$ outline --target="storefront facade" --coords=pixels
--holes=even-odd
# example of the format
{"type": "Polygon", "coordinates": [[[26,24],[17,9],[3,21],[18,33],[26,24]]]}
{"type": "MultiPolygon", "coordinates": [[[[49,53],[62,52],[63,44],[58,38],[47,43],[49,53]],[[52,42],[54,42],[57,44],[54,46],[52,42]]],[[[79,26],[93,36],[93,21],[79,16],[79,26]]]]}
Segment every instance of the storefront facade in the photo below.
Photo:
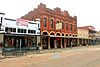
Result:
{"type": "Polygon", "coordinates": [[[89,31],[85,29],[82,29],[78,28],[78,38],[77,36],[78,42],[78,47],[79,45],[84,46],[89,45],[91,39],[89,37],[89,31]]]}
{"type": "Polygon", "coordinates": [[[83,44],[87,44],[86,43],[90,45],[95,45],[96,43],[96,35],[95,35],[96,33],[95,28],[93,26],[82,26],[84,27],[79,27],[78,30],[80,31],[77,31],[83,35],[80,35],[78,36],[84,38],[82,42],[83,44]]]}
{"type": "Polygon", "coordinates": [[[40,40],[40,20],[38,19],[34,21],[24,20],[26,19],[21,19],[13,20],[15,19],[10,19],[3,17],[1,26],[0,30],[1,28],[0,33],[0,40],[1,38],[0,43],[4,44],[2,46],[5,48],[19,48],[17,49],[22,48],[20,49],[24,48],[28,48],[29,47],[30,48],[35,46],[36,47],[39,45],[37,44],[41,42],[38,40],[37,42],[38,37],[40,40]]]}
{"type": "Polygon", "coordinates": [[[69,15],[68,11],[61,11],[61,9],[57,7],[58,8],[54,8],[54,10],[47,8],[46,9],[46,5],[41,3],[39,3],[41,4],[37,6],[39,7],[35,9],[24,16],[21,17],[21,18],[29,20],[33,20],[34,18],[34,21],[36,17],[37,18],[41,19],[41,27],[40,25],[41,29],[40,27],[41,33],[41,44],[43,48],[44,49],[59,48],[65,48],[69,45],[70,45],[72,41],[76,43],[77,41],[76,36],[77,38],[77,17],[75,16],[73,17],[69,15]],[[57,29],[57,27],[59,27],[58,23],[59,24],[60,22],[60,25],[61,23],[60,28],[57,29]]]}

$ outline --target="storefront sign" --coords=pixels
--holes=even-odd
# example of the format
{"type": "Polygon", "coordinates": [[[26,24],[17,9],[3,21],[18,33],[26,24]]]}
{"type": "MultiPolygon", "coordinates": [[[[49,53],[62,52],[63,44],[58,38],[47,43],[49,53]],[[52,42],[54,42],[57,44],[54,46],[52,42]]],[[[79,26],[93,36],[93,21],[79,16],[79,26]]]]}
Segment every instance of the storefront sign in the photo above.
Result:
{"type": "Polygon", "coordinates": [[[28,26],[28,20],[22,19],[17,19],[17,26],[28,26]]]}

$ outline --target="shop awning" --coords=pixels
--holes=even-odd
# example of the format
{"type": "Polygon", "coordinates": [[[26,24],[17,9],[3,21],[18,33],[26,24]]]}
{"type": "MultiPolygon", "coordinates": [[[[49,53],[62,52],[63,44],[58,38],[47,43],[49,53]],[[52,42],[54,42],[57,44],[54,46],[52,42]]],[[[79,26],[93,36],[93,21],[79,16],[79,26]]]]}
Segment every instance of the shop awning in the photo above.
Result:
{"type": "Polygon", "coordinates": [[[78,37],[66,36],[62,36],[50,35],[50,37],[57,37],[68,38],[76,38],[78,37]]]}
{"type": "Polygon", "coordinates": [[[93,38],[88,38],[78,37],[76,38],[83,39],[91,39],[93,38]]]}
{"type": "Polygon", "coordinates": [[[36,35],[26,34],[13,34],[9,33],[11,34],[5,33],[4,34],[4,35],[11,36],[38,36],[40,35],[36,35]]]}
{"type": "Polygon", "coordinates": [[[74,38],[85,39],[89,39],[94,40],[91,38],[87,38],[79,37],[67,36],[63,36],[51,35],[44,35],[42,36],[54,37],[65,38],[74,38]]]}

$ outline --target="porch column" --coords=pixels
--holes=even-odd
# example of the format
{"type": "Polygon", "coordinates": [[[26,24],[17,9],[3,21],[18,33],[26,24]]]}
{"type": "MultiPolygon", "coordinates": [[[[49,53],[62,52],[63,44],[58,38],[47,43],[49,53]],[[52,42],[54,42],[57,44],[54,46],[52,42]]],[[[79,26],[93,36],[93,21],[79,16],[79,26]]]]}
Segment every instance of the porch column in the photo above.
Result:
{"type": "Polygon", "coordinates": [[[61,48],[63,48],[62,43],[62,37],[61,39],[61,43],[60,44],[61,48]]]}
{"type": "Polygon", "coordinates": [[[4,35],[2,34],[0,34],[0,42],[2,42],[3,44],[4,40],[4,35]]]}
{"type": "Polygon", "coordinates": [[[68,47],[70,45],[69,38],[68,39],[68,47]]]}
{"type": "Polygon", "coordinates": [[[66,48],[66,38],[64,38],[64,48],[66,48]]]}
{"type": "Polygon", "coordinates": [[[88,44],[86,42],[86,38],[85,40],[85,44],[88,44]]]}
{"type": "Polygon", "coordinates": [[[27,39],[25,37],[25,47],[27,47],[27,39]]]}
{"type": "Polygon", "coordinates": [[[57,48],[56,41],[55,39],[54,42],[54,48],[57,48]]]}
{"type": "Polygon", "coordinates": [[[89,38],[88,40],[88,45],[90,45],[89,38]]]}
{"type": "Polygon", "coordinates": [[[43,49],[42,40],[42,34],[40,37],[40,43],[41,49],[43,49]]]}
{"type": "Polygon", "coordinates": [[[83,38],[82,40],[82,47],[83,45],[83,38]]]}
{"type": "Polygon", "coordinates": [[[88,43],[88,39],[86,39],[86,43],[87,47],[89,44],[88,43]]]}
{"type": "Polygon", "coordinates": [[[48,37],[48,49],[50,49],[50,37],[48,37]]]}
{"type": "Polygon", "coordinates": [[[77,46],[79,46],[79,38],[77,38],[77,46]]]}
{"type": "Polygon", "coordinates": [[[14,42],[14,38],[12,38],[12,42],[11,46],[15,45],[13,44],[14,42]]]}

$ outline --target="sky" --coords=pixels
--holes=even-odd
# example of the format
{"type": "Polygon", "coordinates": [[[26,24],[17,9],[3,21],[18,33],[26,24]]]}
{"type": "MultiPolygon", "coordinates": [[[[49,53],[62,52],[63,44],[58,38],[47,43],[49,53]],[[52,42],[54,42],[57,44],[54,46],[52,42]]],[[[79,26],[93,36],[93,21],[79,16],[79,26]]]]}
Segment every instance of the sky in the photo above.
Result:
{"type": "Polygon", "coordinates": [[[46,7],[52,9],[56,8],[57,7],[61,8],[62,11],[67,10],[71,16],[77,16],[77,23],[79,27],[81,26],[85,26],[90,25],[94,26],[96,30],[100,30],[100,7],[99,9],[100,4],[100,0],[0,0],[0,12],[1,12],[5,13],[7,18],[16,19],[16,18],[20,18],[20,17],[25,15],[26,14],[30,11],[34,10],[34,8],[37,8],[40,3],[42,3],[46,4],[46,7]]]}

